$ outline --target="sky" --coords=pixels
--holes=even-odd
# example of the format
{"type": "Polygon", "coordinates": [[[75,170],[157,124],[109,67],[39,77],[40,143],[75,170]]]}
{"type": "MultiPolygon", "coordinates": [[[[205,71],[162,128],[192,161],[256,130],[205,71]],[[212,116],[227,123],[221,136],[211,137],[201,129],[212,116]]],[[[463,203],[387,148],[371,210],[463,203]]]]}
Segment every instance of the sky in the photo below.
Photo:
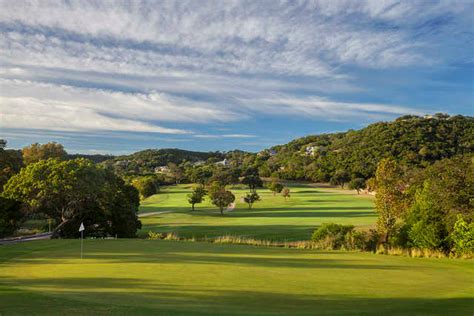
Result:
{"type": "Polygon", "coordinates": [[[0,0],[0,138],[7,139],[9,148],[21,148],[32,143],[60,142],[71,153],[95,153],[124,154],[148,148],[177,148],[205,151],[242,149],[255,152],[305,135],[358,129],[378,121],[388,121],[405,114],[423,115],[437,113],[474,115],[474,1],[381,1],[337,0],[317,1],[207,1],[203,0],[181,1],[46,1],[0,0]]]}

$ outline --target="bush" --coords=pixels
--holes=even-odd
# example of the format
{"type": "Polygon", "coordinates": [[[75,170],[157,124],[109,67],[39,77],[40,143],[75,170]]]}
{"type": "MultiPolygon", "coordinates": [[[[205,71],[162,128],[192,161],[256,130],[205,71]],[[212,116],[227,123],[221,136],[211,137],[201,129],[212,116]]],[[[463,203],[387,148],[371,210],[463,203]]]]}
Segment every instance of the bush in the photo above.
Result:
{"type": "Polygon", "coordinates": [[[312,236],[312,240],[315,242],[322,243],[326,249],[339,249],[343,246],[347,246],[346,245],[349,238],[351,237],[346,236],[354,230],[354,226],[350,225],[341,225],[333,223],[325,223],[315,230],[312,236]]]}
{"type": "Polygon", "coordinates": [[[149,231],[146,239],[149,240],[159,240],[164,239],[164,235],[161,233],[150,231],[149,231]]]}
{"type": "Polygon", "coordinates": [[[457,220],[454,226],[454,229],[450,237],[450,238],[453,243],[453,250],[456,256],[471,255],[474,251],[474,221],[468,224],[461,215],[458,215],[457,220]]]}

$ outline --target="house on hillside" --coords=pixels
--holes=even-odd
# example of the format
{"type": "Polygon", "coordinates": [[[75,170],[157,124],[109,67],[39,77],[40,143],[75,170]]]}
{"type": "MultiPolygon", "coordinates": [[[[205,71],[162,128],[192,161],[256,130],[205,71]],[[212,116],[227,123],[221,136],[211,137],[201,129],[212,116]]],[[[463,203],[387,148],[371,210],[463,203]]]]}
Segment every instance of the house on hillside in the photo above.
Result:
{"type": "Polygon", "coordinates": [[[229,160],[225,159],[221,161],[215,163],[215,165],[221,165],[225,167],[229,166],[229,160]]]}
{"type": "Polygon", "coordinates": [[[170,171],[169,167],[167,166],[158,166],[160,167],[156,167],[154,170],[155,173],[169,173],[170,171]]]}

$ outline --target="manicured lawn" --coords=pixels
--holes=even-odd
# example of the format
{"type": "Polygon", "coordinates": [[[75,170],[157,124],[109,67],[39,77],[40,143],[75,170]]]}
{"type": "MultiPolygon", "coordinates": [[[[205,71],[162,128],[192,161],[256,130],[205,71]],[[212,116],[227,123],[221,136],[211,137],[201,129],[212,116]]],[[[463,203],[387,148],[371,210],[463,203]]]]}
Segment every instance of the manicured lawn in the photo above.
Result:
{"type": "Polygon", "coordinates": [[[0,246],[0,315],[137,315],[141,314],[168,315],[192,314],[201,315],[406,315],[471,315],[474,310],[474,267],[472,261],[463,260],[396,257],[354,252],[325,252],[294,249],[223,245],[200,242],[188,242],[133,240],[85,240],[85,259],[79,259],[79,240],[52,240],[0,246]]]}
{"type": "Polygon", "coordinates": [[[376,217],[373,208],[373,200],[371,196],[361,195],[348,191],[326,188],[316,188],[308,186],[291,186],[291,196],[287,201],[280,195],[274,196],[270,191],[263,189],[258,191],[262,200],[254,204],[253,208],[249,210],[247,205],[241,199],[248,191],[240,187],[230,189],[236,196],[236,207],[234,211],[228,212],[222,217],[219,212],[207,199],[204,203],[196,205],[196,210],[192,212],[186,196],[191,190],[190,186],[182,185],[162,188],[161,193],[153,196],[142,202],[141,213],[149,212],[172,211],[171,213],[142,218],[143,227],[140,234],[145,235],[148,231],[167,232],[173,232],[182,237],[213,237],[227,235],[231,235],[283,241],[305,240],[309,239],[313,230],[322,223],[331,223],[350,224],[356,226],[369,227],[374,224],[376,217]]]}

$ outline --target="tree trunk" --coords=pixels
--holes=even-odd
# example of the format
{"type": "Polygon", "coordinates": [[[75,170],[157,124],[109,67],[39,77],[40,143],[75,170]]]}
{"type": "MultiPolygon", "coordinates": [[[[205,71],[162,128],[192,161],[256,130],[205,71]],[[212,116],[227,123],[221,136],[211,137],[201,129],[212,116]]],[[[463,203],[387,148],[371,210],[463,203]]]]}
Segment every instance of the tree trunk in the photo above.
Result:
{"type": "Polygon", "coordinates": [[[196,210],[195,209],[195,204],[193,202],[192,207],[192,211],[196,210]]]}
{"type": "Polygon", "coordinates": [[[59,229],[60,229],[71,220],[69,219],[63,219],[63,221],[53,230],[52,234],[52,238],[56,238],[58,237],[58,233],[59,229]]]}
{"type": "Polygon", "coordinates": [[[220,214],[223,215],[223,207],[220,207],[220,214]]]}

